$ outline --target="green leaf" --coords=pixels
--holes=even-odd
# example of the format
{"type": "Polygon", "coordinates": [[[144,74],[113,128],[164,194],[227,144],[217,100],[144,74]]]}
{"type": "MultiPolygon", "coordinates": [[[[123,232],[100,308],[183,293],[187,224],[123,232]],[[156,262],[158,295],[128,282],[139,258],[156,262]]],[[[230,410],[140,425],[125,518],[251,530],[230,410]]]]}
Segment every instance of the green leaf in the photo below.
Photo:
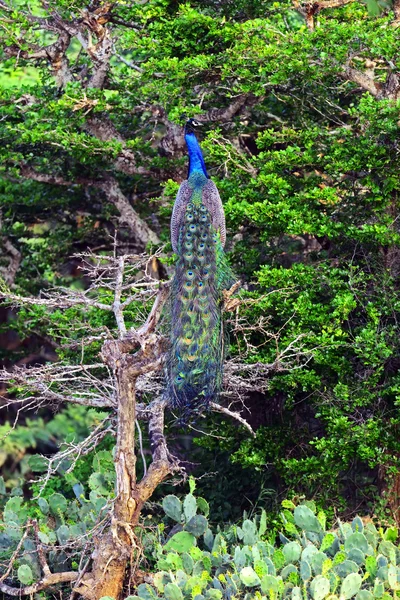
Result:
{"type": "Polygon", "coordinates": [[[173,583],[169,583],[165,585],[164,591],[164,595],[167,600],[183,600],[183,595],[180,589],[176,584],[173,583]]]}
{"type": "Polygon", "coordinates": [[[153,600],[157,598],[158,597],[156,592],[152,586],[148,584],[140,584],[137,588],[137,592],[140,599],[145,600],[153,600]]]}
{"type": "Polygon", "coordinates": [[[345,550],[348,551],[352,549],[352,548],[356,548],[360,550],[365,554],[368,550],[368,545],[369,547],[368,541],[364,534],[356,532],[347,537],[344,544],[345,550]]]}
{"type": "Polygon", "coordinates": [[[369,574],[371,578],[375,578],[377,571],[377,562],[375,557],[373,556],[367,556],[365,562],[366,569],[369,574]]]}
{"type": "Polygon", "coordinates": [[[271,596],[271,592],[273,592],[273,594],[277,594],[279,587],[278,578],[272,575],[264,575],[261,580],[261,588],[263,593],[268,595],[271,596]]]}
{"type": "Polygon", "coordinates": [[[58,515],[60,512],[63,513],[67,510],[67,501],[63,495],[58,493],[54,493],[49,497],[48,501],[50,508],[50,510],[54,513],[52,514],[58,515]]]}
{"type": "Polygon", "coordinates": [[[48,535],[45,533],[41,531],[38,532],[38,537],[40,541],[44,544],[48,544],[50,543],[50,539],[48,535]]]}
{"type": "Polygon", "coordinates": [[[398,529],[393,527],[394,528],[387,528],[384,535],[384,539],[388,541],[395,542],[398,536],[398,529]]]}
{"type": "Polygon", "coordinates": [[[254,522],[248,519],[244,520],[242,525],[243,537],[243,541],[245,545],[254,545],[258,540],[258,535],[257,528],[254,522]]]}
{"type": "Polygon", "coordinates": [[[188,494],[185,498],[183,503],[184,513],[186,521],[187,522],[194,516],[196,515],[197,509],[197,503],[195,498],[192,494],[188,494]]]}
{"type": "Polygon", "coordinates": [[[300,563],[300,573],[301,579],[305,582],[306,582],[311,579],[312,575],[312,572],[310,564],[305,560],[301,560],[300,563]]]}
{"type": "Polygon", "coordinates": [[[169,495],[163,498],[162,504],[165,514],[172,519],[179,523],[181,522],[182,514],[182,504],[180,500],[174,495],[169,495]]]}
{"type": "Polygon", "coordinates": [[[36,455],[31,455],[28,460],[28,463],[30,467],[33,472],[43,472],[47,471],[49,463],[48,459],[38,454],[34,454],[36,455]]]}
{"type": "MultiPolygon", "coordinates": [[[[284,581],[293,573],[298,573],[296,566],[290,563],[283,568],[281,572],[281,576],[284,581]]],[[[296,579],[297,581],[297,576],[296,579]]]]}
{"type": "Polygon", "coordinates": [[[284,555],[286,563],[293,563],[297,562],[300,558],[302,550],[300,546],[297,542],[291,542],[289,543],[284,545],[282,549],[282,551],[284,555]]]}
{"type": "Polygon", "coordinates": [[[96,453],[93,459],[92,466],[94,471],[104,474],[107,474],[114,471],[114,463],[112,453],[108,450],[101,450],[96,453]]]}
{"type": "Polygon", "coordinates": [[[283,551],[279,549],[275,551],[272,557],[272,561],[278,571],[283,567],[286,561],[285,556],[283,553],[283,551]]]}
{"type": "Polygon", "coordinates": [[[194,563],[193,558],[187,553],[183,553],[181,556],[183,567],[186,573],[190,575],[192,574],[194,563]]]}
{"type": "Polygon", "coordinates": [[[392,590],[396,590],[400,589],[400,585],[398,581],[398,570],[395,565],[391,564],[388,569],[388,579],[389,585],[392,590]]]}
{"type": "Polygon", "coordinates": [[[152,586],[147,583],[141,583],[137,588],[137,592],[139,597],[143,600],[153,600],[157,598],[157,594],[155,590],[152,586]]]}
{"type": "Polygon", "coordinates": [[[252,587],[260,585],[261,582],[260,579],[252,567],[248,566],[241,569],[240,574],[240,578],[243,583],[246,587],[252,587]]]}
{"type": "Polygon", "coordinates": [[[324,537],[321,543],[320,549],[321,553],[328,549],[332,545],[336,538],[336,536],[332,533],[327,533],[324,537]]]}
{"type": "Polygon", "coordinates": [[[361,590],[357,593],[356,600],[373,600],[373,594],[368,590],[361,590]]]}
{"type": "Polygon", "coordinates": [[[70,537],[70,532],[69,527],[65,525],[61,525],[57,530],[56,532],[58,540],[60,544],[61,545],[65,545],[68,541],[70,537]]]}
{"type": "Polygon", "coordinates": [[[365,555],[362,551],[357,548],[352,548],[348,553],[348,558],[350,561],[354,561],[357,565],[363,565],[365,562],[365,555]]]}
{"type": "Polygon", "coordinates": [[[382,598],[384,594],[384,586],[383,582],[379,581],[379,579],[375,579],[373,591],[373,594],[374,598],[382,598]]]}
{"type": "Polygon", "coordinates": [[[267,529],[267,522],[266,511],[263,509],[262,509],[260,518],[259,529],[258,533],[260,537],[263,536],[267,529]]]}
{"type": "MultiPolygon", "coordinates": [[[[153,578],[154,584],[156,588],[159,593],[163,593],[164,589],[164,587],[166,584],[171,582],[171,576],[168,572],[162,571],[158,571],[160,572],[155,573],[153,578]]],[[[184,555],[183,554],[182,559],[184,555]]]]}
{"type": "Polygon", "coordinates": [[[310,583],[310,591],[312,596],[314,600],[321,600],[326,597],[329,593],[330,589],[330,585],[329,580],[325,577],[321,575],[317,575],[310,583]]]}
{"type": "Polygon", "coordinates": [[[377,1],[378,0],[366,0],[369,15],[373,17],[375,16],[375,17],[379,15],[381,11],[381,10],[377,1]]]}
{"type": "Polygon", "coordinates": [[[90,475],[88,482],[90,489],[97,492],[99,495],[104,496],[108,495],[109,491],[109,484],[107,478],[104,474],[99,472],[95,472],[90,475]]]}
{"type": "Polygon", "coordinates": [[[340,595],[341,599],[346,600],[356,595],[360,588],[362,583],[362,577],[357,573],[351,573],[344,579],[341,586],[340,595]]]}
{"type": "Polygon", "coordinates": [[[337,574],[342,578],[344,578],[350,574],[353,573],[357,573],[359,569],[359,565],[353,561],[349,560],[344,560],[342,563],[335,565],[334,569],[337,574]]]}
{"type": "Polygon", "coordinates": [[[351,526],[352,524],[352,527],[353,531],[362,533],[364,528],[364,525],[361,518],[357,516],[353,519],[351,526]]]}
{"type": "Polygon", "coordinates": [[[49,510],[49,505],[46,499],[42,498],[39,498],[38,500],[38,504],[40,509],[43,514],[48,514],[49,510]]]}
{"type": "Polygon", "coordinates": [[[321,526],[317,518],[313,513],[306,505],[300,505],[295,508],[294,513],[294,517],[296,525],[301,529],[307,531],[319,533],[321,530],[321,526]]]}
{"type": "Polygon", "coordinates": [[[203,535],[206,531],[208,527],[208,522],[206,518],[202,515],[194,515],[185,526],[185,530],[192,534],[196,537],[203,535]]]}
{"type": "Polygon", "coordinates": [[[210,509],[208,502],[203,498],[201,497],[197,497],[196,500],[198,509],[203,513],[206,518],[209,515],[210,509]]]}
{"type": "Polygon", "coordinates": [[[30,566],[26,565],[21,565],[18,569],[17,574],[19,581],[24,585],[30,585],[33,581],[33,574],[30,566]]]}
{"type": "Polygon", "coordinates": [[[195,537],[187,531],[182,531],[173,535],[164,546],[164,550],[174,550],[179,553],[188,552],[193,545],[194,547],[195,541],[195,537]]]}

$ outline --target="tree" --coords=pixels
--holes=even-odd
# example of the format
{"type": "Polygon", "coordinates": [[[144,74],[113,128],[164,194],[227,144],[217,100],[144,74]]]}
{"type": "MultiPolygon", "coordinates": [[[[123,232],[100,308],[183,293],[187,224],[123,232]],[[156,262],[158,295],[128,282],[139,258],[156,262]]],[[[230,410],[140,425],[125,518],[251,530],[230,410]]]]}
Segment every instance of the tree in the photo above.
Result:
{"type": "Polygon", "coordinates": [[[314,3],[208,2],[184,4],[154,0],[139,5],[50,2],[27,10],[2,1],[4,53],[1,110],[4,263],[12,265],[10,282],[26,294],[63,281],[59,266],[73,251],[99,246],[108,252],[112,244],[107,234],[117,229],[121,245],[128,254],[168,239],[167,223],[177,186],[184,176],[181,114],[192,115],[210,123],[202,141],[212,173],[222,194],[231,231],[231,261],[246,287],[239,334],[232,318],[231,355],[239,360],[245,348],[252,349],[246,363],[273,365],[283,349],[301,342],[307,368],[269,371],[269,379],[245,394],[251,422],[259,428],[256,440],[243,439],[237,428],[223,427],[230,442],[198,441],[212,450],[223,444],[231,458],[259,475],[264,485],[286,493],[312,492],[320,501],[343,510],[369,509],[389,499],[390,513],[397,516],[399,455],[398,436],[398,193],[397,144],[398,122],[397,30],[398,6],[373,2],[322,1],[314,3]],[[16,74],[23,65],[25,81],[20,88],[13,87],[9,70],[16,74]],[[263,330],[253,326],[264,318],[263,330]]]}

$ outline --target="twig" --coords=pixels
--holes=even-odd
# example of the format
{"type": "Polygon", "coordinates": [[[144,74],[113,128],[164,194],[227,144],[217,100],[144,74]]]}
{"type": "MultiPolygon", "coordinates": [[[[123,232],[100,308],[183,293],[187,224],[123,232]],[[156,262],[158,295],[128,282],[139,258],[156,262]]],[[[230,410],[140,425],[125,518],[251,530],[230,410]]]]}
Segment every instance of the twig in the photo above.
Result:
{"type": "Polygon", "coordinates": [[[0,585],[7,578],[13,567],[13,564],[16,559],[21,548],[28,534],[28,530],[32,522],[28,521],[26,525],[26,528],[18,544],[9,561],[8,567],[5,572],[0,578],[0,585]]]}
{"type": "Polygon", "coordinates": [[[254,431],[250,425],[238,412],[234,412],[225,407],[222,406],[211,401],[210,406],[211,410],[224,414],[238,421],[245,427],[246,427],[252,436],[255,437],[256,435],[254,431]]]}

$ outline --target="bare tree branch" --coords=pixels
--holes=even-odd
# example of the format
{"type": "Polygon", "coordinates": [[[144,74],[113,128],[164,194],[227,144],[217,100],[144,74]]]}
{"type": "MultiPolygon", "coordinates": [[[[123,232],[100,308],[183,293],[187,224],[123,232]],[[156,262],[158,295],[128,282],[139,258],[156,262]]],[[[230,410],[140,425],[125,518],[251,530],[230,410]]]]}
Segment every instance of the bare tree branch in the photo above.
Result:
{"type": "Polygon", "coordinates": [[[373,77],[367,72],[363,72],[357,69],[353,68],[348,64],[343,68],[342,75],[343,78],[355,83],[375,97],[379,100],[385,98],[396,101],[400,98],[400,79],[396,72],[389,71],[385,83],[376,82],[373,77]]]}
{"type": "Polygon", "coordinates": [[[393,9],[395,17],[394,23],[400,21],[400,0],[393,0],[393,9]]]}
{"type": "Polygon", "coordinates": [[[210,405],[211,410],[227,415],[229,417],[234,419],[238,421],[245,427],[246,427],[252,436],[255,437],[256,434],[248,422],[237,412],[232,411],[229,409],[213,402],[210,405]]]}
{"type": "Polygon", "coordinates": [[[66,52],[70,44],[71,38],[69,34],[64,30],[59,31],[59,36],[56,42],[42,48],[37,48],[30,52],[23,50],[17,45],[10,46],[5,48],[6,55],[11,56],[16,56],[28,60],[32,60],[45,59],[49,61],[56,79],[56,83],[59,88],[64,87],[67,83],[73,79],[72,73],[70,71],[68,60],[66,56],[66,52]]]}
{"type": "MultiPolygon", "coordinates": [[[[162,154],[169,155],[175,155],[185,149],[185,142],[182,127],[170,121],[167,117],[165,109],[161,107],[153,107],[154,116],[165,125],[167,129],[167,133],[161,140],[159,146],[159,150],[162,154]]],[[[253,98],[252,94],[245,94],[240,95],[230,103],[227,107],[219,108],[212,108],[205,114],[194,116],[200,121],[209,121],[222,123],[231,121],[234,116],[253,98]]]]}
{"type": "Polygon", "coordinates": [[[101,189],[105,192],[107,199],[116,207],[120,214],[120,222],[127,224],[130,229],[132,229],[136,239],[145,247],[149,241],[150,242],[156,245],[161,243],[159,238],[155,232],[151,230],[149,226],[145,223],[132,207],[120,188],[117,182],[114,178],[110,177],[100,185],[101,189]]]}
{"type": "Polygon", "coordinates": [[[5,282],[9,285],[13,284],[22,259],[22,255],[7,237],[3,236],[2,239],[3,246],[5,250],[9,256],[9,264],[5,267],[0,267],[0,274],[1,272],[5,282]]]}
{"type": "Polygon", "coordinates": [[[108,116],[104,114],[100,116],[97,115],[88,117],[83,127],[83,129],[101,141],[117,141],[123,146],[114,163],[114,169],[128,175],[150,175],[151,173],[147,168],[136,164],[137,160],[133,151],[126,147],[126,140],[117,130],[108,116]]]}
{"type": "Polygon", "coordinates": [[[39,581],[31,585],[20,588],[15,588],[4,583],[0,583],[0,591],[7,595],[14,597],[19,597],[23,595],[32,595],[42,590],[61,583],[73,582],[78,579],[79,573],[75,571],[73,572],[67,572],[55,573],[45,576],[39,581]]]}
{"type": "Polygon", "coordinates": [[[308,29],[313,31],[315,27],[314,20],[314,16],[321,10],[331,8],[337,8],[350,3],[354,2],[356,0],[311,0],[307,1],[298,0],[294,0],[293,3],[296,9],[304,16],[306,23],[308,29]]]}
{"type": "Polygon", "coordinates": [[[343,77],[359,85],[365,90],[369,92],[376,97],[381,91],[381,84],[375,82],[373,79],[363,72],[346,65],[343,69],[343,77]]]}
{"type": "Polygon", "coordinates": [[[77,177],[74,181],[67,180],[62,176],[38,172],[27,164],[20,167],[20,172],[23,177],[34,180],[39,182],[67,186],[81,185],[89,187],[91,186],[101,189],[105,193],[107,200],[116,207],[120,214],[119,220],[130,228],[135,236],[136,240],[144,247],[150,242],[157,245],[161,243],[157,235],[138,214],[133,208],[119,186],[117,180],[110,176],[102,180],[95,180],[77,177]]]}

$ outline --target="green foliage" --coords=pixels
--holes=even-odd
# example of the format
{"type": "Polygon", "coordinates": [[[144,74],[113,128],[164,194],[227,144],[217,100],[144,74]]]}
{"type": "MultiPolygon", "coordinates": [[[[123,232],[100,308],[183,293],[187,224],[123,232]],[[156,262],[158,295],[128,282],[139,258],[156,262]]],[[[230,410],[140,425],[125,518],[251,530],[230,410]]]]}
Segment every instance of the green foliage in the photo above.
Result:
{"type": "MultiPolygon", "coordinates": [[[[246,397],[247,417],[258,433],[254,440],[218,415],[208,419],[205,430],[217,437],[198,437],[192,449],[200,472],[217,472],[197,485],[209,503],[214,520],[227,521],[256,503],[273,511],[276,495],[309,494],[328,511],[352,509],[388,511],[379,489],[390,487],[400,471],[399,414],[399,228],[398,199],[400,184],[398,161],[399,101],[381,91],[390,74],[395,80],[400,41],[389,2],[370,0],[319,11],[313,31],[290,0],[269,3],[258,0],[194,0],[181,4],[167,0],[115,4],[110,29],[114,46],[107,77],[101,89],[87,86],[94,68],[89,56],[75,37],[68,51],[71,81],[59,88],[47,58],[30,60],[33,50],[52,41],[30,14],[45,18],[46,9],[33,1],[26,12],[22,2],[9,2],[16,10],[2,14],[0,65],[0,147],[1,268],[8,266],[7,240],[22,254],[12,291],[35,294],[57,284],[84,290],[87,283],[73,254],[97,247],[106,254],[113,251],[112,233],[117,230],[123,250],[137,252],[137,241],[102,188],[105,177],[113,177],[133,207],[166,243],[169,239],[168,222],[185,161],[180,151],[160,146],[168,128],[181,122],[181,115],[215,114],[246,94],[246,103],[228,119],[206,124],[203,137],[207,166],[220,191],[227,215],[230,262],[243,283],[240,319],[231,323],[230,354],[241,361],[273,365],[260,389],[246,397]],[[343,73],[346,65],[373,78],[378,91],[376,97],[343,73]],[[90,120],[106,119],[119,135],[98,137],[87,130],[90,120]],[[48,179],[47,183],[27,178],[27,166],[48,179]],[[125,171],[127,150],[132,153],[133,172],[125,171]],[[264,318],[262,331],[255,325],[264,318]]],[[[0,424],[1,507],[5,502],[4,487],[18,497],[29,493],[25,481],[44,471],[47,459],[64,441],[78,443],[100,417],[75,407],[53,418],[42,412],[16,426],[0,424]]],[[[60,359],[75,365],[81,361],[80,342],[95,327],[111,328],[111,317],[96,309],[58,311],[41,306],[24,308],[0,326],[0,335],[11,332],[22,342],[14,352],[2,345],[0,357],[6,365],[27,357],[27,346],[39,352],[50,337],[60,359]]],[[[54,517],[49,498],[59,493],[72,502],[75,489],[96,506],[114,493],[109,439],[100,448],[107,453],[94,464],[91,456],[78,460],[73,473],[65,474],[70,464],[62,464],[48,483],[37,507],[34,501],[28,512],[54,517]]],[[[183,539],[211,538],[198,504],[169,496],[163,509],[178,525],[185,526],[183,539]]],[[[294,517],[285,516],[284,532],[289,538],[300,525],[307,524],[318,537],[326,526],[302,504],[294,517]]],[[[52,0],[45,5],[69,22],[89,7],[82,0],[52,0]]],[[[343,577],[360,564],[362,550],[355,544],[340,564],[343,577]]],[[[282,550],[269,559],[277,570],[288,567],[285,581],[295,578],[290,566],[298,564],[282,550]]],[[[239,542],[253,547],[257,532],[247,518],[238,529],[239,542]]],[[[128,314],[127,327],[137,327],[143,320],[143,304],[133,303],[128,314]]],[[[301,581],[311,581],[314,566],[306,559],[298,569],[301,581]]],[[[84,361],[97,357],[102,342],[97,340],[86,347],[84,361]]],[[[312,586],[316,598],[324,592],[324,579],[312,586]]],[[[326,553],[334,542],[327,536],[318,552],[326,553]]],[[[275,595],[282,592],[275,580],[266,580],[275,595]]],[[[111,305],[109,290],[102,290],[102,301],[111,305]]],[[[163,257],[163,265],[171,264],[171,255],[163,257]]],[[[378,570],[366,556],[370,570],[378,570]]]]}
{"type": "MultiPolygon", "coordinates": [[[[376,528],[371,521],[364,524],[358,516],[350,523],[339,523],[339,528],[329,531],[315,524],[324,521],[322,514],[316,515],[311,503],[297,505],[284,500],[285,514],[295,525],[289,539],[282,535],[280,544],[272,544],[265,541],[265,535],[259,533],[261,520],[259,515],[252,520],[245,519],[240,527],[231,526],[214,534],[208,528],[206,534],[199,535],[185,548],[170,543],[179,533],[165,540],[165,530],[157,541],[148,533],[153,542],[157,570],[153,576],[154,585],[142,584],[138,586],[136,599],[173,598],[209,598],[228,599],[232,597],[249,599],[254,598],[278,599],[282,598],[322,600],[326,598],[347,600],[354,597],[358,600],[377,598],[390,599],[400,588],[400,548],[386,538],[398,533],[390,529],[376,528]],[[242,532],[252,529],[252,539],[245,540],[242,532]],[[358,554],[358,563],[353,560],[355,550],[358,554]]],[[[183,515],[182,525],[185,529],[189,525],[183,515]]],[[[191,503],[191,493],[184,499],[191,503]]]]}

